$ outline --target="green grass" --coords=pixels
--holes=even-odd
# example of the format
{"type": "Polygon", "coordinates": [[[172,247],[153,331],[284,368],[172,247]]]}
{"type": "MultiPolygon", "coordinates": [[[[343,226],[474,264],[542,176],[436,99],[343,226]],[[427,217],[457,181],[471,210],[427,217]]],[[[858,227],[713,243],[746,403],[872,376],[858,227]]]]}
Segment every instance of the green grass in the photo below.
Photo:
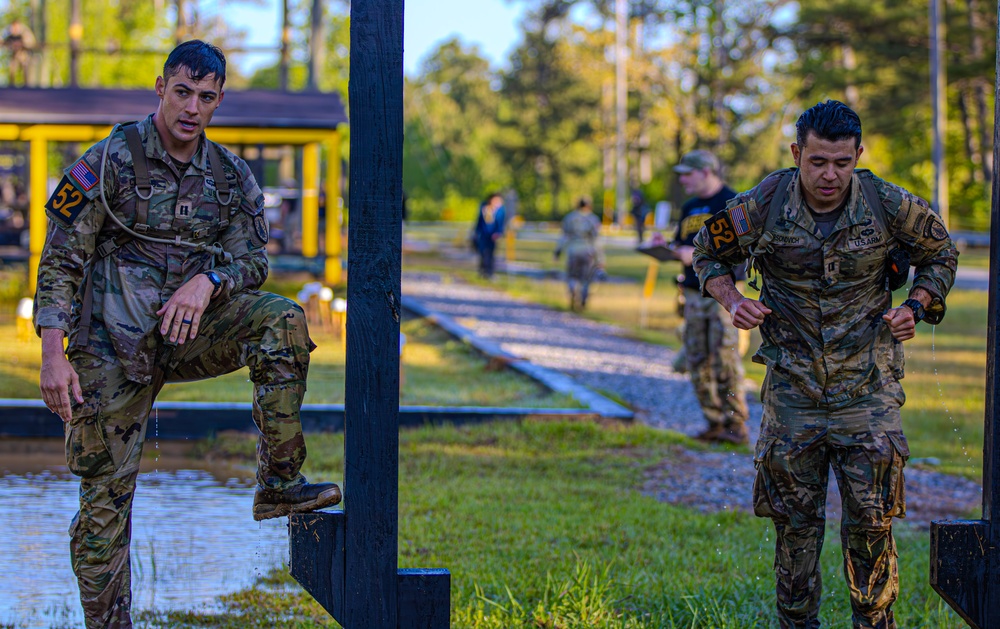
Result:
{"type": "MultiPolygon", "coordinates": [[[[981,481],[986,373],[987,302],[985,292],[954,289],[948,297],[948,314],[939,326],[919,325],[916,338],[906,342],[906,376],[903,383],[908,399],[902,411],[905,430],[913,457],[941,459],[940,471],[981,481]]],[[[614,243],[605,246],[609,275],[636,279],[633,283],[597,283],[584,317],[621,326],[632,337],[676,349],[681,345],[675,330],[682,320],[677,307],[677,289],[671,278],[681,270],[678,262],[660,264],[655,290],[649,300],[643,298],[643,284],[649,258],[614,243]]],[[[567,309],[563,283],[555,280],[536,281],[513,275],[498,274],[491,284],[523,298],[555,308],[567,309]]],[[[552,260],[552,243],[518,240],[516,248],[518,262],[527,262],[542,268],[557,268],[559,263],[552,260]]],[[[455,271],[455,262],[445,263],[430,254],[410,254],[405,260],[411,264],[455,271]]],[[[751,361],[752,351],[743,359],[747,376],[760,384],[765,374],[764,367],[751,361]]],[[[960,263],[988,260],[983,250],[975,249],[962,254],[960,263]]],[[[479,282],[470,263],[467,268],[456,271],[469,281],[479,282]]],[[[751,351],[760,344],[759,332],[753,331],[751,338],[751,351]]],[[[893,303],[899,305],[905,298],[905,290],[895,292],[893,303]]]]}
{"type": "MultiPolygon", "coordinates": [[[[560,628],[567,629],[774,628],[772,559],[774,539],[771,523],[743,513],[702,514],[657,501],[638,492],[645,472],[687,439],[638,425],[528,420],[522,422],[410,430],[400,433],[399,567],[447,567],[452,573],[452,626],[457,629],[560,628]]],[[[223,598],[229,609],[225,615],[187,613],[148,617],[149,627],[321,627],[329,619],[279,568],[254,588],[223,598]]],[[[895,610],[900,627],[956,628],[964,625],[928,586],[928,534],[901,523],[897,528],[903,589],[895,610]]],[[[848,628],[850,611],[841,565],[838,532],[832,523],[822,558],[825,585],[822,616],[823,627],[848,628]]],[[[313,478],[341,479],[343,467],[343,439],[337,435],[312,435],[306,473],[313,478]]],[[[253,439],[229,435],[211,448],[252,461],[253,439]]]]}
{"type": "MultiPolygon", "coordinates": [[[[568,395],[553,393],[536,382],[511,370],[493,370],[487,361],[473,349],[452,337],[424,319],[415,318],[402,321],[401,329],[407,338],[402,358],[404,379],[400,400],[403,405],[524,407],[531,408],[581,408],[581,404],[568,395]]],[[[0,398],[39,399],[40,341],[33,335],[19,338],[13,323],[0,323],[0,349],[8,358],[0,363],[0,398]]],[[[318,329],[310,334],[319,347],[312,353],[306,403],[343,403],[346,353],[339,336],[318,329]]],[[[249,402],[252,398],[252,386],[247,368],[211,380],[167,385],[158,397],[159,401],[249,402]]]]}

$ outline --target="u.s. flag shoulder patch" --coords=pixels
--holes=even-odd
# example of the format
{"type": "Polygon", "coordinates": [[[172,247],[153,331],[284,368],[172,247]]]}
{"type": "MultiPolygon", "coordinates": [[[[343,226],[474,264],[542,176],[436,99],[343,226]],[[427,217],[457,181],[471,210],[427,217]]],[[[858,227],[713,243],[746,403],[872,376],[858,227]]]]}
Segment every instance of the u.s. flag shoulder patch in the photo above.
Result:
{"type": "Polygon", "coordinates": [[[751,226],[747,211],[746,203],[741,203],[732,207],[728,210],[730,215],[732,228],[737,236],[741,236],[751,231],[751,226]]]}
{"type": "Polygon", "coordinates": [[[79,186],[85,192],[91,191],[99,181],[96,175],[85,160],[81,159],[70,170],[68,174],[79,186]]]}

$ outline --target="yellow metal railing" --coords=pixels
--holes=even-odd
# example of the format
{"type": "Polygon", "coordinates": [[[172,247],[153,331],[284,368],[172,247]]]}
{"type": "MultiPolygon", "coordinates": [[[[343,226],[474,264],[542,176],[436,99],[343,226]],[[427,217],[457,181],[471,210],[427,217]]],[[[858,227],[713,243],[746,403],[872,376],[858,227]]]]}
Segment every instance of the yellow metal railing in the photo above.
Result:
{"type": "MultiPolygon", "coordinates": [[[[325,254],[325,278],[327,285],[341,282],[341,264],[342,244],[340,228],[342,222],[340,144],[341,136],[337,131],[326,129],[290,129],[217,127],[206,130],[207,136],[215,142],[231,145],[249,145],[266,144],[303,145],[302,209],[303,255],[311,258],[319,253],[319,230],[320,142],[326,147],[327,161],[325,188],[326,204],[325,254]]],[[[34,292],[39,260],[44,243],[47,223],[44,207],[48,197],[48,142],[95,142],[107,136],[113,127],[105,125],[65,125],[43,124],[30,125],[0,124],[0,141],[28,141],[30,154],[29,173],[30,204],[29,209],[29,288],[34,292]]]]}

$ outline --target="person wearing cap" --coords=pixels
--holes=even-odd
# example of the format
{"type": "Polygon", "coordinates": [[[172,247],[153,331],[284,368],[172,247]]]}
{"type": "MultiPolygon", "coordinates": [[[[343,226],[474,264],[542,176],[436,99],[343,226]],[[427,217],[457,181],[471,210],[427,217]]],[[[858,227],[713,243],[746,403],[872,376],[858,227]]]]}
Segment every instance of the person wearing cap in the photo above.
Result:
{"type": "Polygon", "coordinates": [[[566,278],[569,294],[571,310],[581,310],[586,306],[590,284],[603,266],[603,255],[597,244],[600,228],[600,219],[593,213],[591,200],[587,197],[582,197],[577,204],[577,208],[568,214],[562,221],[562,233],[553,256],[558,259],[564,250],[567,254],[566,278]]]}
{"type": "Polygon", "coordinates": [[[820,558],[826,531],[826,504],[831,467],[841,497],[840,540],[854,629],[896,629],[892,607],[899,594],[897,552],[892,530],[893,518],[906,515],[904,469],[909,451],[902,424],[904,359],[903,342],[914,338],[918,321],[939,324],[946,312],[945,301],[956,274],[958,252],[941,219],[923,199],[856,166],[863,152],[861,118],[843,102],[827,100],[803,112],[796,123],[796,140],[790,147],[796,168],[779,170],[730,201],[695,237],[694,265],[706,294],[716,297],[739,329],[759,328],[762,342],[753,360],[768,367],[761,389],[763,415],[754,457],[756,472],[752,500],[755,515],[771,519],[774,527],[777,624],[783,629],[818,628],[823,579],[820,558]],[[745,296],[732,280],[731,269],[749,259],[762,284],[759,297],[745,296]],[[893,285],[914,266],[908,299],[893,308],[893,285]]]}
{"type": "MultiPolygon", "coordinates": [[[[748,444],[749,435],[746,423],[749,414],[743,386],[744,371],[739,350],[739,331],[731,323],[727,314],[711,296],[702,296],[698,278],[693,268],[694,238],[709,217],[725,209],[727,201],[737,194],[721,179],[721,166],[717,156],[706,150],[694,150],[684,155],[674,169],[686,194],[693,195],[682,207],[673,245],[683,265],[683,274],[678,281],[684,300],[683,350],[693,386],[708,425],[696,438],[703,441],[748,444]]],[[[734,282],[746,279],[741,267],[733,272],[734,282]]]]}

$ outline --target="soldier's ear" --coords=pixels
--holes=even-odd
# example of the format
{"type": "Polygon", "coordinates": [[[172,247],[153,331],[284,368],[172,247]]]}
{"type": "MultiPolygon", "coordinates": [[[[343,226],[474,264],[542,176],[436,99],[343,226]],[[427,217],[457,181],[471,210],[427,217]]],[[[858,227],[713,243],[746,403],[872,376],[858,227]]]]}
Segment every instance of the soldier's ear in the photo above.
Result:
{"type": "Polygon", "coordinates": [[[155,83],[155,91],[157,95],[160,99],[163,99],[165,94],[165,84],[164,80],[162,76],[157,76],[155,83]]]}

